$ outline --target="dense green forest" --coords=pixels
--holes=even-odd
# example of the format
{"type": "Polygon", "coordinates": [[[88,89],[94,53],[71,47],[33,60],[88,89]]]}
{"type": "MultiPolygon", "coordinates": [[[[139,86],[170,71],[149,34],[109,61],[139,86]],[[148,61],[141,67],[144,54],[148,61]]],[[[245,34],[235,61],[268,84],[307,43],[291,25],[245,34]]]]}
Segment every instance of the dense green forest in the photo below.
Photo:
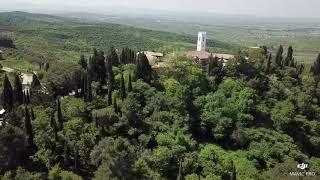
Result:
{"type": "MultiPolygon", "coordinates": [[[[131,31],[124,31],[121,38],[112,35],[89,37],[87,50],[79,51],[66,49],[75,47],[68,44],[70,36],[74,44],[83,48],[80,40],[103,31],[99,26],[83,27],[89,31],[81,31],[79,24],[60,25],[55,22],[46,28],[42,21],[36,31],[25,29],[13,24],[11,20],[2,22],[8,26],[14,26],[16,32],[3,38],[13,46],[4,48],[8,53],[5,61],[0,61],[4,65],[14,65],[19,63],[22,71],[28,71],[25,67],[35,71],[30,89],[23,90],[22,80],[18,73],[0,72],[1,80],[1,105],[7,112],[0,128],[0,180],[15,179],[19,180],[36,179],[121,179],[136,180],[150,179],[207,180],[224,179],[229,180],[262,179],[300,179],[289,175],[290,172],[303,171],[314,172],[317,176],[307,178],[320,180],[320,55],[316,57],[313,66],[309,68],[295,61],[293,48],[284,49],[281,45],[274,55],[265,47],[253,50],[241,49],[237,52],[234,60],[224,65],[214,57],[210,57],[208,66],[204,67],[194,63],[192,59],[167,52],[165,59],[167,66],[153,69],[144,53],[136,53],[143,48],[160,48],[167,43],[151,45],[142,43],[145,47],[139,45],[144,39],[127,37],[131,44],[121,43],[131,31]],[[308,169],[302,170],[297,169],[297,163],[308,163],[308,169]],[[60,28],[70,30],[61,37],[60,28]],[[37,61],[32,58],[33,52],[35,56],[44,53],[37,61]],[[53,42],[45,46],[32,42],[53,42]],[[54,57],[63,56],[63,59],[50,58],[50,53],[54,57]],[[25,36],[19,33],[28,33],[31,37],[25,36]],[[58,44],[65,44],[65,50],[58,44]],[[27,47],[28,42],[34,49],[27,47]],[[102,40],[91,40],[96,37],[102,40]],[[26,67],[21,64],[28,62],[26,67]]],[[[179,42],[180,36],[172,37],[167,33],[163,33],[172,42],[179,42]]],[[[162,33],[148,31],[150,39],[162,33]]],[[[188,44],[188,38],[180,41],[188,44]]],[[[116,28],[121,33],[122,26],[116,28]]]]}

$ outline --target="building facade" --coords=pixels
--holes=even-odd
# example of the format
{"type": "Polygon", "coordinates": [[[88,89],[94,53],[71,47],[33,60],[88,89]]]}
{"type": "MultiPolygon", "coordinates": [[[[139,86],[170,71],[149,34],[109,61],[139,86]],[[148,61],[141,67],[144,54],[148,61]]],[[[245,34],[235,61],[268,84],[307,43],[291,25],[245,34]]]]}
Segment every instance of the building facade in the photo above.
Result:
{"type": "Polygon", "coordinates": [[[197,48],[197,51],[206,51],[206,32],[198,32],[197,48]]]}

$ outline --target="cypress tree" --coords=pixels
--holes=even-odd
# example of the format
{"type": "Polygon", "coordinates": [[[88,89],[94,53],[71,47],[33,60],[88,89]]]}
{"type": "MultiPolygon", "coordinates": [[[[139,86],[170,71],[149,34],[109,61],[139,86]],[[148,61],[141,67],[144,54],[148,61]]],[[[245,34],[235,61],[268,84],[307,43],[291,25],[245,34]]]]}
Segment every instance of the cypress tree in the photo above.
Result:
{"type": "Polygon", "coordinates": [[[96,70],[97,78],[99,79],[97,79],[100,83],[101,85],[105,85],[106,83],[107,72],[106,67],[104,53],[103,51],[100,51],[98,54],[96,62],[97,64],[97,72],[96,70]]]}
{"type": "Polygon", "coordinates": [[[135,77],[138,79],[142,79],[144,81],[148,83],[150,83],[152,79],[152,68],[145,54],[143,53],[139,53],[138,56],[136,67],[135,73],[135,77]]]}
{"type": "Polygon", "coordinates": [[[119,59],[116,51],[114,47],[113,48],[112,46],[108,52],[107,59],[110,60],[110,61],[113,67],[114,66],[118,66],[119,64],[119,59]]]}
{"type": "Polygon", "coordinates": [[[59,122],[59,130],[62,130],[63,128],[63,118],[61,106],[60,100],[59,96],[56,101],[57,118],[58,122],[59,122]]]}
{"type": "Polygon", "coordinates": [[[14,99],[17,104],[20,105],[23,103],[23,91],[22,84],[20,78],[18,74],[15,74],[14,89],[14,99]]]}
{"type": "Polygon", "coordinates": [[[74,153],[75,153],[74,156],[74,170],[77,171],[78,169],[78,150],[77,146],[73,147],[75,148],[74,153]]]}
{"type": "Polygon", "coordinates": [[[87,69],[88,63],[87,65],[87,61],[84,55],[82,54],[80,57],[79,64],[83,69],[87,69]]]}
{"type": "Polygon", "coordinates": [[[316,60],[312,66],[311,67],[310,71],[313,75],[317,81],[317,83],[320,79],[320,52],[316,60]]]}
{"type": "Polygon", "coordinates": [[[36,74],[33,74],[33,79],[31,84],[31,88],[33,89],[37,89],[41,87],[41,84],[36,74]]]}
{"type": "Polygon", "coordinates": [[[50,115],[50,125],[53,130],[54,138],[55,142],[59,141],[58,140],[58,132],[56,123],[54,114],[55,114],[54,110],[53,110],[50,115]]]}
{"type": "Polygon", "coordinates": [[[108,106],[111,106],[112,104],[112,87],[110,84],[108,87],[108,96],[107,103],[108,101],[108,106]]]}
{"type": "Polygon", "coordinates": [[[237,180],[237,175],[236,168],[233,161],[232,162],[232,169],[231,180],[237,180]]]}
{"type": "Polygon", "coordinates": [[[3,104],[3,108],[7,111],[11,112],[13,108],[14,103],[14,99],[13,90],[10,82],[6,74],[5,74],[4,78],[3,87],[2,96],[3,104]]]}
{"type": "Polygon", "coordinates": [[[129,75],[128,79],[129,77],[128,82],[128,92],[132,92],[133,88],[132,85],[132,81],[131,74],[129,74],[129,75]]]}
{"type": "Polygon", "coordinates": [[[127,56],[127,48],[123,48],[125,49],[122,49],[120,56],[120,64],[127,64],[128,57],[127,56]]]}
{"type": "Polygon", "coordinates": [[[125,83],[122,71],[121,73],[120,86],[120,94],[121,100],[124,100],[126,97],[125,83]]]}
{"type": "Polygon", "coordinates": [[[33,147],[34,143],[33,142],[33,134],[31,120],[28,108],[27,107],[26,105],[25,108],[25,130],[27,137],[28,145],[29,147],[33,147]]]}
{"type": "Polygon", "coordinates": [[[63,163],[66,168],[68,165],[70,153],[69,154],[69,149],[67,141],[64,141],[64,145],[63,156],[63,163]]]}
{"type": "Polygon", "coordinates": [[[30,96],[30,91],[28,89],[26,92],[26,104],[30,104],[31,103],[30,96]]]}
{"type": "Polygon", "coordinates": [[[287,66],[291,65],[293,60],[293,50],[292,46],[289,46],[288,48],[287,55],[284,62],[284,65],[287,66]]]}
{"type": "Polygon", "coordinates": [[[86,97],[87,101],[91,102],[92,100],[92,87],[91,83],[92,83],[90,75],[88,75],[87,78],[87,96],[86,97]]]}
{"type": "Polygon", "coordinates": [[[30,109],[31,120],[34,120],[35,119],[35,115],[32,107],[30,109]]]}
{"type": "Polygon", "coordinates": [[[114,74],[112,68],[112,64],[110,59],[107,59],[106,62],[106,67],[107,77],[108,83],[112,86],[113,86],[115,81],[114,74]]]}
{"type": "Polygon", "coordinates": [[[113,99],[113,105],[115,113],[119,113],[119,111],[116,98],[115,96],[113,99]]]}
{"type": "Polygon", "coordinates": [[[269,74],[271,69],[271,61],[272,57],[271,52],[268,57],[267,65],[266,69],[266,73],[269,74]]]}
{"type": "Polygon", "coordinates": [[[282,68],[283,58],[283,47],[284,46],[280,45],[275,58],[275,63],[281,68],[282,68]]]}

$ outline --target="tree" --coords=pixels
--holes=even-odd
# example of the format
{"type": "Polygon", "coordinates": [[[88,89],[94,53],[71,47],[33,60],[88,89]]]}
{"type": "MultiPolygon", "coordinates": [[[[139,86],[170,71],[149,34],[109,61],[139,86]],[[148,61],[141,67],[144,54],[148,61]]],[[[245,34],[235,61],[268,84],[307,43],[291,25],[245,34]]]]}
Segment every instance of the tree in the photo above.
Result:
{"type": "Polygon", "coordinates": [[[219,86],[218,90],[214,93],[210,93],[204,97],[200,97],[196,100],[196,104],[201,111],[201,126],[209,136],[208,139],[213,137],[217,140],[221,140],[223,142],[230,142],[225,140],[229,138],[237,126],[244,127],[250,124],[254,118],[251,114],[251,111],[254,106],[254,99],[255,95],[253,90],[245,85],[245,83],[239,80],[227,79],[221,84],[219,86]]]}
{"type": "Polygon", "coordinates": [[[56,143],[58,140],[58,128],[56,123],[54,109],[50,114],[50,125],[53,131],[53,137],[56,143]]]}
{"type": "Polygon", "coordinates": [[[87,69],[88,63],[87,65],[87,61],[84,55],[81,55],[80,57],[79,64],[83,69],[87,69]]]}
{"type": "Polygon", "coordinates": [[[283,65],[283,47],[284,46],[280,45],[276,54],[275,61],[276,65],[277,64],[281,69],[283,65]]]}
{"type": "Polygon", "coordinates": [[[107,58],[110,62],[112,66],[118,66],[119,64],[119,59],[115,48],[113,47],[111,47],[108,52],[107,57],[107,58]]]}
{"type": "Polygon", "coordinates": [[[112,87],[110,84],[108,87],[108,93],[107,100],[108,104],[106,105],[111,106],[112,104],[112,87]]]}
{"type": "Polygon", "coordinates": [[[33,133],[31,121],[30,114],[27,106],[25,106],[25,130],[27,137],[28,146],[31,148],[35,147],[34,146],[33,139],[34,138],[33,133]]]}
{"type": "Polygon", "coordinates": [[[152,78],[152,73],[153,73],[151,65],[150,66],[149,61],[148,59],[144,53],[140,53],[139,52],[136,66],[135,75],[136,79],[141,79],[146,82],[149,83],[151,82],[152,78]]]}
{"type": "Polygon", "coordinates": [[[32,121],[33,119],[34,121],[35,117],[34,111],[32,106],[30,109],[30,115],[32,121]]]}
{"type": "Polygon", "coordinates": [[[129,74],[128,79],[128,92],[131,92],[133,89],[132,85],[132,81],[131,74],[129,74]]]}
{"type": "Polygon", "coordinates": [[[120,62],[121,64],[125,64],[134,63],[135,53],[134,51],[126,47],[127,48],[122,49],[120,56],[120,62]]]}
{"type": "Polygon", "coordinates": [[[119,110],[117,102],[117,98],[115,96],[113,99],[113,105],[115,113],[118,114],[119,112],[119,110]]]}
{"type": "Polygon", "coordinates": [[[283,64],[285,65],[283,66],[289,66],[295,63],[291,63],[294,61],[293,56],[293,50],[292,46],[289,46],[288,48],[287,57],[285,59],[283,64]]]}
{"type": "Polygon", "coordinates": [[[266,74],[269,74],[271,70],[271,65],[272,55],[271,52],[268,56],[268,58],[266,70],[266,74]]]}
{"type": "Polygon", "coordinates": [[[10,112],[11,111],[12,111],[14,103],[14,97],[12,87],[7,75],[5,73],[3,84],[2,97],[1,97],[3,101],[3,106],[5,110],[10,112]]]}
{"type": "Polygon", "coordinates": [[[98,167],[95,173],[95,179],[99,180],[103,180],[107,177],[118,179],[135,179],[132,166],[134,162],[137,158],[136,151],[135,147],[126,139],[121,137],[118,138],[106,137],[99,142],[94,148],[91,153],[91,163],[98,167]]]}
{"type": "Polygon", "coordinates": [[[41,84],[36,74],[34,73],[32,78],[31,89],[37,89],[41,87],[41,84]]]}
{"type": "Polygon", "coordinates": [[[109,84],[109,85],[113,86],[115,81],[114,76],[113,70],[112,67],[112,63],[110,59],[107,59],[106,62],[107,80],[109,84]]]}
{"type": "Polygon", "coordinates": [[[233,161],[232,161],[231,165],[232,163],[231,167],[232,165],[231,179],[232,180],[237,180],[237,173],[236,168],[233,161]]]}
{"type": "Polygon", "coordinates": [[[23,91],[22,84],[20,78],[18,74],[15,74],[14,89],[14,96],[15,102],[19,105],[21,105],[23,102],[23,91]]]}
{"type": "Polygon", "coordinates": [[[312,66],[311,67],[310,71],[313,75],[317,82],[318,81],[320,80],[320,52],[316,60],[312,66]]]}
{"type": "Polygon", "coordinates": [[[272,109],[271,114],[271,118],[273,121],[276,128],[279,129],[287,130],[288,127],[290,122],[294,120],[293,119],[295,114],[295,108],[293,104],[291,102],[287,101],[282,101],[284,102],[277,102],[274,108],[272,109]]]}
{"type": "Polygon", "coordinates": [[[56,101],[56,107],[57,115],[57,119],[59,123],[59,129],[62,130],[63,128],[63,121],[64,123],[62,112],[60,100],[59,96],[56,101]]]}
{"type": "Polygon", "coordinates": [[[125,83],[122,71],[121,73],[120,86],[120,96],[122,101],[126,98],[126,94],[125,83]]]}

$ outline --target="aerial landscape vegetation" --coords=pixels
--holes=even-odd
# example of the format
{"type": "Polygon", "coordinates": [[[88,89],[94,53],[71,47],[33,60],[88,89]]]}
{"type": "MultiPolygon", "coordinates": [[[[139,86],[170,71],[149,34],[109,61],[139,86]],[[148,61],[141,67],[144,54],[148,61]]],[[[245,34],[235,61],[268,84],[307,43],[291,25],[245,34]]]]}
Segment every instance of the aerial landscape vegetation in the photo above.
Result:
{"type": "Polygon", "coordinates": [[[252,26],[238,22],[232,26],[228,19],[212,24],[205,20],[197,23],[159,19],[117,18],[104,20],[92,18],[74,18],[65,14],[48,15],[15,11],[0,13],[0,163],[0,179],[7,180],[15,179],[20,180],[36,179],[65,180],[95,179],[100,180],[147,180],[152,179],[205,180],[269,180],[300,179],[289,173],[299,171],[296,164],[307,163],[308,167],[300,172],[312,172],[312,176],[303,178],[320,180],[320,29],[310,22],[308,27],[300,28],[301,23],[293,28],[280,23],[263,25],[251,20],[252,26]],[[198,31],[206,31],[208,35],[206,46],[210,55],[205,66],[185,54],[196,49],[198,31]],[[161,60],[150,61],[146,55],[146,51],[163,53],[161,60]],[[214,54],[230,54],[234,57],[225,63],[214,54]]]}

